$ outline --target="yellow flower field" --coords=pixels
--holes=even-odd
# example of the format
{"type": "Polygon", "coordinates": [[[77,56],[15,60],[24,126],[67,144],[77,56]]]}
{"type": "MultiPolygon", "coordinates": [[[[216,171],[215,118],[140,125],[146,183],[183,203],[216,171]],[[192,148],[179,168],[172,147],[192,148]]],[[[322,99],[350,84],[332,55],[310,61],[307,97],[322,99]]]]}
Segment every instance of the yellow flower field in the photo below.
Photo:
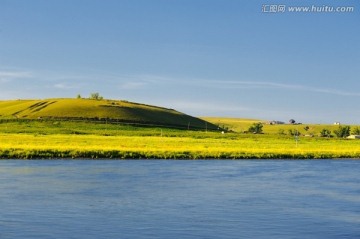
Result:
{"type": "Polygon", "coordinates": [[[168,159],[172,158],[183,159],[207,159],[211,158],[218,159],[253,158],[275,159],[280,158],[360,158],[360,141],[354,140],[301,138],[298,143],[292,138],[287,138],[267,137],[263,135],[250,135],[249,137],[227,138],[194,138],[190,137],[130,136],[73,135],[65,134],[40,135],[25,134],[0,134],[0,157],[3,158],[151,158],[168,159]]]}

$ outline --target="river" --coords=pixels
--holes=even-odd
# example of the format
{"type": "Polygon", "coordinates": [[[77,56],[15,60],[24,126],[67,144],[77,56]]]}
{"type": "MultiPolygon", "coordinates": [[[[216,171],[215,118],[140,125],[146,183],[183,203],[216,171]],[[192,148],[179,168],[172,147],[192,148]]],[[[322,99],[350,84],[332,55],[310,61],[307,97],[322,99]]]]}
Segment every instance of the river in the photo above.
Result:
{"type": "Polygon", "coordinates": [[[179,160],[39,160],[30,161],[15,160],[0,160],[0,238],[4,239],[97,238],[122,238],[126,239],[159,238],[225,239],[230,238],[302,238],[360,238],[360,160],[199,160],[195,161],[179,160]]]}

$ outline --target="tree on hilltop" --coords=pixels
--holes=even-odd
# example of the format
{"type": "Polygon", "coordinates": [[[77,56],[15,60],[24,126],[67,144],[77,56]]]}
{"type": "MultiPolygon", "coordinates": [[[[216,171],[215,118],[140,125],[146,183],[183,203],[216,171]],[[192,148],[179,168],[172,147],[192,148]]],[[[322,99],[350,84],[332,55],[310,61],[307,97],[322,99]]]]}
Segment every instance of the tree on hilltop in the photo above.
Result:
{"type": "Polygon", "coordinates": [[[101,100],[104,98],[101,96],[100,95],[97,91],[96,93],[91,93],[89,98],[92,99],[97,100],[101,100]]]}

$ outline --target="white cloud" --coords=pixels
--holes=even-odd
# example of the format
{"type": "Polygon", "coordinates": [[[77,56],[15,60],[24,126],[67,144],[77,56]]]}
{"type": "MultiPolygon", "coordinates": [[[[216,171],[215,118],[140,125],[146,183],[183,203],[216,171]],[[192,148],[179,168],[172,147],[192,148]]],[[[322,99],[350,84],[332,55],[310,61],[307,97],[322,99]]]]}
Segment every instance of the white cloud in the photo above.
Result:
{"type": "Polygon", "coordinates": [[[170,77],[158,76],[154,75],[141,74],[137,75],[122,75],[107,77],[106,76],[103,78],[113,82],[118,82],[118,85],[119,89],[131,90],[140,89],[154,85],[163,85],[167,83],[172,83],[176,82],[176,80],[170,77]]]}
{"type": "Polygon", "coordinates": [[[160,100],[149,100],[146,102],[151,102],[151,104],[165,107],[174,109],[191,115],[195,115],[199,116],[200,115],[204,116],[213,115],[239,115],[250,112],[259,110],[253,107],[238,105],[240,104],[233,104],[217,102],[205,101],[197,101],[178,99],[169,99],[165,102],[160,100]]]}
{"type": "Polygon", "coordinates": [[[360,96],[360,93],[345,90],[341,90],[329,88],[320,88],[307,85],[295,84],[282,83],[267,81],[263,81],[221,80],[211,80],[199,78],[183,78],[167,76],[148,75],[144,74],[145,75],[134,75],[122,76],[117,79],[122,80],[132,80],[135,82],[128,82],[123,84],[122,87],[124,89],[131,89],[140,88],[148,84],[161,84],[163,85],[170,84],[174,86],[177,85],[185,85],[206,88],[227,89],[231,90],[232,89],[278,89],[299,91],[316,92],[325,94],[329,94],[343,96],[360,96]]]}
{"type": "Polygon", "coordinates": [[[7,83],[17,79],[31,78],[33,77],[32,73],[23,71],[0,71],[0,83],[7,83]]]}
{"type": "Polygon", "coordinates": [[[32,74],[30,72],[16,71],[0,71],[0,77],[18,78],[27,78],[32,77],[32,74]]]}
{"type": "Polygon", "coordinates": [[[319,88],[305,85],[293,84],[287,84],[274,82],[258,81],[244,81],[214,80],[192,79],[190,80],[177,81],[181,84],[184,84],[200,86],[206,88],[227,89],[231,90],[232,89],[277,89],[296,90],[312,92],[316,92],[320,93],[337,95],[342,96],[360,96],[360,93],[343,90],[340,90],[328,88],[319,88]]]}
{"type": "Polygon", "coordinates": [[[175,108],[175,109],[179,109],[187,111],[200,112],[234,112],[232,113],[238,112],[242,112],[251,110],[250,108],[238,106],[231,105],[227,104],[223,104],[208,102],[205,103],[201,102],[180,101],[179,101],[173,101],[175,102],[170,102],[171,106],[175,108]]]}
{"type": "Polygon", "coordinates": [[[119,88],[122,89],[128,89],[130,90],[143,88],[143,87],[148,84],[145,82],[126,82],[122,84],[120,84],[119,88]]]}
{"type": "Polygon", "coordinates": [[[55,88],[62,89],[73,89],[80,88],[76,85],[74,85],[66,83],[58,83],[54,85],[55,88]]]}
{"type": "Polygon", "coordinates": [[[10,79],[6,78],[0,78],[0,83],[7,83],[11,81],[10,79]]]}
{"type": "Polygon", "coordinates": [[[327,89],[313,88],[309,88],[310,91],[314,91],[315,92],[331,94],[343,96],[360,96],[360,93],[351,92],[347,91],[344,91],[332,89],[327,89]]]}

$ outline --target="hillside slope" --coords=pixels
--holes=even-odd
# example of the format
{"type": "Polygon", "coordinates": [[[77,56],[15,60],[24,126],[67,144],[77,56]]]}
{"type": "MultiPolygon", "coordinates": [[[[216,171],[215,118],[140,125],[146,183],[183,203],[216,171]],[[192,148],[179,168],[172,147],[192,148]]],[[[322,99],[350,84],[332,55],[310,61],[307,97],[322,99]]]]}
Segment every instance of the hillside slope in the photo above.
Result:
{"type": "Polygon", "coordinates": [[[218,127],[213,124],[198,118],[190,116],[172,109],[124,101],[114,100],[70,99],[46,99],[42,100],[22,100],[0,101],[0,118],[11,119],[54,119],[71,120],[75,119],[80,120],[94,120],[112,122],[117,122],[152,125],[196,129],[203,129],[216,130],[218,127]]]}

